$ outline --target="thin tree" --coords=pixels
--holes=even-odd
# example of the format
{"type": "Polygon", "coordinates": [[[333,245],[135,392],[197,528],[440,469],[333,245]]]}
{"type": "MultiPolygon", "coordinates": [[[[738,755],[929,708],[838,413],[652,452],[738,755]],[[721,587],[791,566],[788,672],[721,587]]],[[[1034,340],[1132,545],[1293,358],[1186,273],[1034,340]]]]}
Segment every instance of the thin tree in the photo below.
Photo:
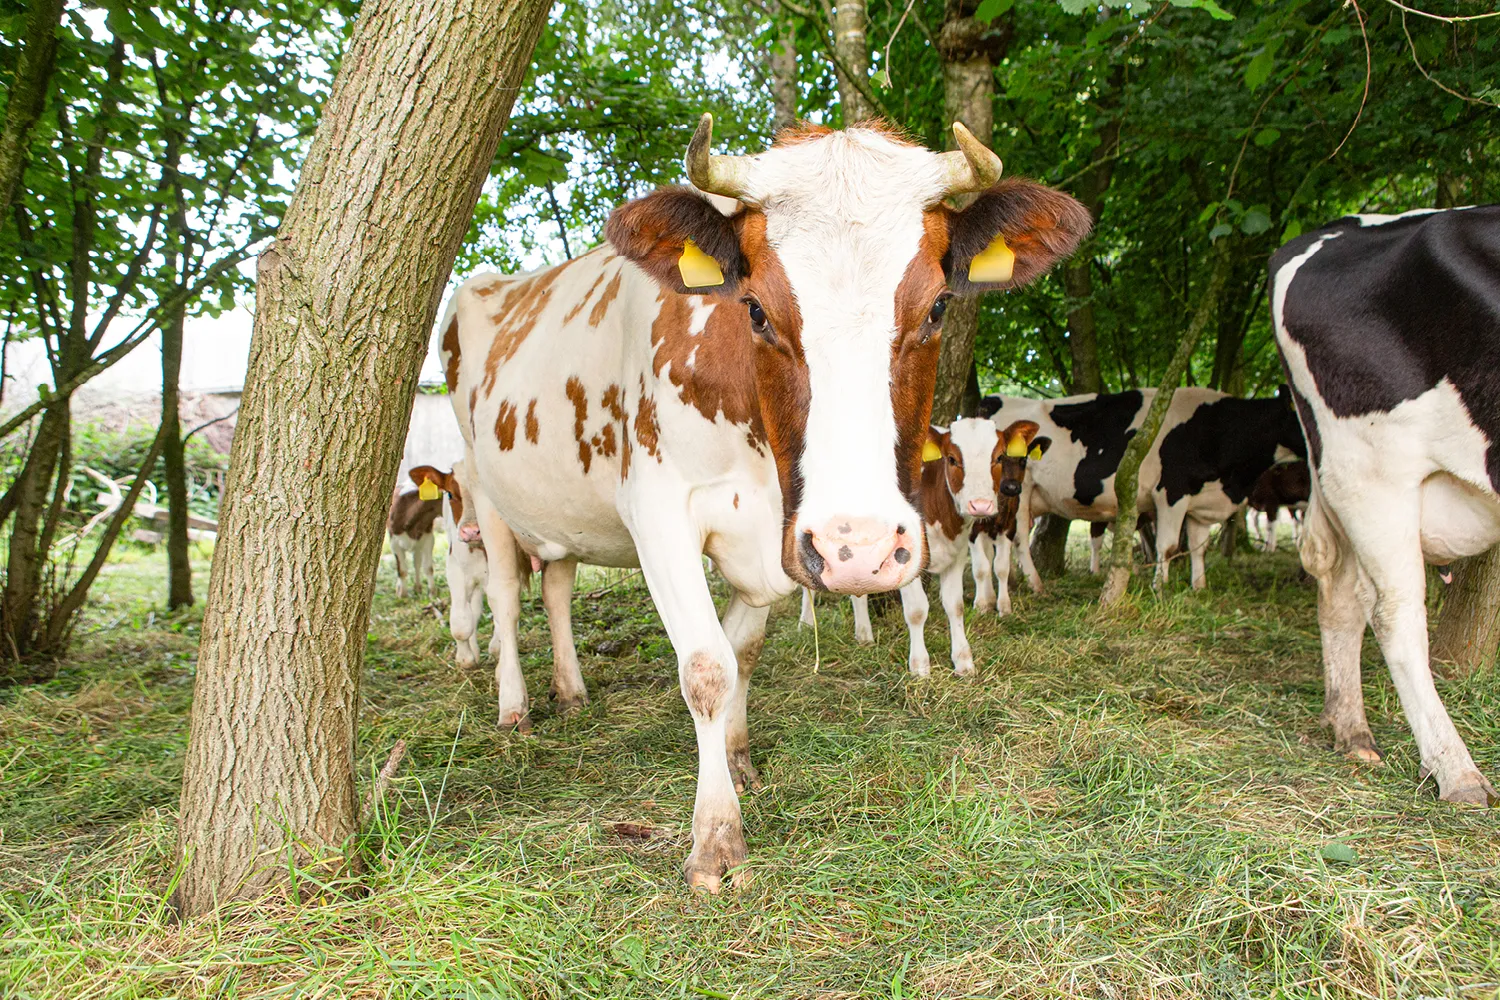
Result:
{"type": "Polygon", "coordinates": [[[362,658],[383,525],[431,323],[549,7],[548,0],[465,0],[434,6],[422,0],[366,0],[359,16],[293,198],[276,239],[259,259],[255,326],[206,607],[183,779],[180,832],[183,867],[175,899],[184,915],[200,914],[226,899],[261,896],[285,882],[288,860],[339,868],[356,828],[355,739],[362,658]]]}
{"type": "Polygon", "coordinates": [[[773,22],[775,41],[767,57],[773,104],[772,133],[793,124],[797,120],[798,90],[798,67],[795,24],[776,0],[771,0],[767,10],[773,22]]]}
{"type": "Polygon", "coordinates": [[[32,0],[27,5],[21,50],[8,96],[3,130],[0,134],[0,226],[10,217],[11,204],[26,167],[28,146],[32,131],[43,111],[57,51],[57,30],[62,18],[63,0],[32,0]]]}
{"type": "Polygon", "coordinates": [[[1129,440],[1115,475],[1114,487],[1117,500],[1117,511],[1106,579],[1100,597],[1101,606],[1110,607],[1124,595],[1132,570],[1140,466],[1156,439],[1176,389],[1182,378],[1203,331],[1217,310],[1218,300],[1233,260],[1230,248],[1232,236],[1224,236],[1216,242],[1208,283],[1202,292],[1196,309],[1179,342],[1141,427],[1129,440]]]}

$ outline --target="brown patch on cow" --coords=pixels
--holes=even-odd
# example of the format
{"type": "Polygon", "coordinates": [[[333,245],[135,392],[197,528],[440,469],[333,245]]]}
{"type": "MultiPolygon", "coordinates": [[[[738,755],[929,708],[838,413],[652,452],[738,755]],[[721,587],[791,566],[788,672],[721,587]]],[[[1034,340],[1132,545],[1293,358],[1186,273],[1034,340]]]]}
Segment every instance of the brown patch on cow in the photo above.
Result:
{"type": "Polygon", "coordinates": [[[475,295],[481,298],[487,298],[493,295],[503,284],[503,280],[499,278],[493,278],[482,284],[471,286],[470,291],[475,295]]]}
{"type": "Polygon", "coordinates": [[[628,427],[623,425],[620,437],[620,450],[621,454],[620,471],[620,478],[622,483],[628,477],[632,454],[632,447],[628,427]]]}
{"type": "Polygon", "coordinates": [[[455,314],[445,329],[441,343],[441,349],[448,356],[445,368],[445,382],[450,394],[456,392],[461,354],[458,334],[459,330],[457,315],[455,314]]]}
{"type": "Polygon", "coordinates": [[[539,424],[535,413],[537,401],[534,397],[529,403],[526,411],[524,423],[524,432],[526,440],[535,446],[539,440],[539,424]]]}
{"type": "Polygon", "coordinates": [[[740,505],[740,500],[739,495],[737,492],[733,494],[733,508],[738,509],[740,505]]]}
{"type": "Polygon", "coordinates": [[[606,457],[615,456],[617,448],[614,424],[609,423],[604,425],[599,435],[594,436],[594,445],[596,450],[606,457]]]}
{"type": "Polygon", "coordinates": [[[502,400],[499,407],[495,424],[495,432],[501,451],[509,451],[514,447],[517,424],[517,408],[508,400],[502,400]]]}
{"type": "Polygon", "coordinates": [[[657,408],[654,400],[645,393],[644,375],[641,379],[641,397],[634,420],[635,438],[651,457],[655,457],[659,464],[662,460],[659,451],[660,425],[657,415],[657,408]]]}
{"type": "Polygon", "coordinates": [[[774,137],[773,146],[790,146],[819,139],[833,134],[835,130],[828,126],[800,120],[779,130],[774,137]]]}
{"type": "Polygon", "coordinates": [[[738,302],[666,293],[652,326],[653,368],[658,378],[665,376],[678,390],[679,398],[712,422],[721,414],[727,422],[747,427],[752,441],[765,441],[753,377],[753,346],[746,307],[738,302]],[[699,308],[710,308],[703,330],[697,334],[690,333],[696,299],[699,308]]]}
{"type": "Polygon", "coordinates": [[[590,312],[588,321],[591,327],[598,327],[605,317],[610,305],[620,292],[622,269],[617,271],[590,312]]]}
{"type": "Polygon", "coordinates": [[[590,470],[592,459],[592,449],[585,435],[585,427],[588,410],[587,394],[582,382],[576,377],[570,377],[565,384],[565,392],[574,409],[574,434],[578,447],[579,460],[586,475],[590,470]]]}
{"type": "Polygon", "coordinates": [[[401,494],[394,498],[387,518],[387,530],[392,535],[404,535],[414,540],[418,540],[432,533],[435,521],[441,514],[441,499],[421,500],[418,491],[413,490],[401,494]]]}
{"type": "MultiPolygon", "coordinates": [[[[944,459],[923,464],[921,472],[917,509],[921,511],[925,522],[929,525],[935,525],[949,539],[956,539],[964,528],[963,519],[957,508],[953,493],[949,487],[951,467],[948,462],[946,448],[944,459]]],[[[960,483],[963,474],[960,470],[960,483]]]]}
{"type": "Polygon", "coordinates": [[[897,335],[892,344],[891,367],[891,392],[897,437],[895,452],[898,487],[920,511],[919,490],[923,476],[922,447],[927,437],[942,331],[930,321],[931,306],[945,287],[942,263],[948,244],[947,209],[932,209],[923,214],[924,233],[896,291],[894,306],[897,335]]]}
{"type": "Polygon", "coordinates": [[[565,315],[563,321],[565,325],[572,322],[588,303],[592,296],[604,279],[604,275],[602,271],[596,277],[589,289],[565,315]]]}
{"type": "Polygon", "coordinates": [[[604,391],[601,397],[601,407],[607,412],[613,420],[622,422],[626,420],[627,413],[623,404],[623,392],[617,384],[611,384],[604,391]]]}
{"type": "Polygon", "coordinates": [[[470,437],[472,440],[475,436],[475,423],[474,414],[477,403],[478,387],[476,386],[471,389],[469,396],[467,409],[470,437]]]}
{"type": "Polygon", "coordinates": [[[529,277],[512,280],[498,308],[489,315],[496,331],[486,358],[483,391],[487,396],[493,389],[500,366],[511,358],[530,334],[541,314],[551,301],[551,287],[573,261],[569,260],[529,277]]]}
{"type": "Polygon", "coordinates": [[[729,688],[728,680],[724,666],[706,652],[694,652],[681,670],[681,682],[686,702],[695,715],[711,721],[721,709],[729,688]]]}

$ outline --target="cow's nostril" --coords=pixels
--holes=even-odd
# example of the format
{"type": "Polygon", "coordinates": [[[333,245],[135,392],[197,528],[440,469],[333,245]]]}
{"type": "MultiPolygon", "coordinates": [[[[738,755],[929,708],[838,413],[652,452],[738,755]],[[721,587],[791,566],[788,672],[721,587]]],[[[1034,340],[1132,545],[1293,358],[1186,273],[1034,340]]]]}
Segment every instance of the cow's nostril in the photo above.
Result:
{"type": "Polygon", "coordinates": [[[897,547],[891,556],[897,564],[904,565],[910,561],[911,557],[911,550],[906,547],[897,547]]]}
{"type": "Polygon", "coordinates": [[[1022,491],[1022,486],[1019,482],[1011,481],[1005,481],[1001,487],[1001,492],[1007,496],[1018,496],[1022,491]]]}

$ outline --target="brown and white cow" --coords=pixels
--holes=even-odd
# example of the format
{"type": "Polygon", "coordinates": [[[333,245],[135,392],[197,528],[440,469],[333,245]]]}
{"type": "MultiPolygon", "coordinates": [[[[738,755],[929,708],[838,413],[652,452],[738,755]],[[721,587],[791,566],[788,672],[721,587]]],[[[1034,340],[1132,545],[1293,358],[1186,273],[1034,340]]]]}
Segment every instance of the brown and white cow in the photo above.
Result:
{"type": "Polygon", "coordinates": [[[1051,445],[1050,436],[1038,435],[1039,425],[1031,420],[1016,420],[999,433],[1005,448],[1001,466],[996,470],[999,509],[995,515],[975,522],[969,531],[970,561],[975,582],[975,609],[981,612],[995,612],[1002,617],[1012,612],[1009,588],[1011,546],[1016,540],[1020,499],[1023,493],[1030,461],[1041,459],[1051,445]]]}
{"type": "MultiPolygon", "coordinates": [[[[1050,444],[1046,438],[1036,438],[1038,424],[1020,420],[1001,431],[987,418],[967,418],[954,421],[948,429],[932,428],[929,439],[932,446],[922,470],[920,497],[928,555],[926,570],[939,577],[939,595],[949,623],[951,659],[956,676],[971,676],[975,668],[964,625],[963,576],[969,562],[970,543],[976,531],[1001,528],[997,520],[1006,521],[1013,532],[1017,499],[1021,492],[1029,453],[1035,448],[1038,456],[1050,444]]],[[[909,636],[908,668],[915,677],[929,677],[931,666],[923,632],[930,606],[924,580],[919,576],[900,590],[909,636]]],[[[853,596],[856,623],[869,628],[867,597],[853,596]]]]}
{"type": "MultiPolygon", "coordinates": [[[[414,467],[409,474],[415,482],[428,481],[443,491],[443,514],[449,546],[446,563],[450,595],[450,629],[457,646],[456,661],[463,668],[478,664],[477,631],[489,576],[487,548],[473,506],[464,498],[474,495],[466,463],[460,460],[449,474],[430,466],[414,467]]],[[[578,660],[571,627],[571,598],[577,562],[561,560],[542,565],[543,597],[552,639],[553,665],[551,689],[560,714],[568,715],[587,705],[589,700],[578,660]]],[[[528,555],[507,531],[506,535],[520,591],[525,589],[534,568],[534,557],[528,555]]],[[[497,625],[488,650],[499,661],[505,631],[497,625]]],[[[530,729],[529,716],[522,716],[515,725],[524,733],[530,729]]],[[[502,685],[512,680],[497,668],[497,683],[502,685]]],[[[504,539],[493,544],[508,544],[504,539]]]]}
{"type": "MultiPolygon", "coordinates": [[[[710,156],[711,118],[705,114],[687,150],[689,187],[666,187],[615,209],[606,228],[609,245],[552,268],[520,276],[478,275],[460,287],[437,331],[456,415],[471,447],[478,519],[485,538],[508,525],[525,550],[544,559],[640,567],[678,657],[679,680],[696,729],[700,765],[686,880],[710,891],[747,855],[736,791],[759,780],[749,756],[744,700],[771,602],[800,584],[850,594],[900,588],[917,576],[925,557],[916,504],[944,310],[952,295],[1024,285],[1071,251],[1089,228],[1089,214],[1073,199],[1032,182],[999,179],[1000,159],[955,125],[960,150],[936,155],[874,124],[836,132],[809,126],[783,133],[772,148],[755,156],[710,156]],[[970,264],[999,237],[1014,251],[1014,269],[1006,280],[971,281],[970,264]],[[721,622],[702,567],[705,552],[734,590],[721,622]],[[953,210],[944,199],[963,192],[979,193],[970,208],[953,210]]],[[[520,675],[513,642],[517,583],[514,566],[491,551],[489,595],[503,639],[500,670],[520,675]]],[[[501,684],[499,719],[503,726],[525,716],[524,684],[501,684]]]]}
{"type": "Polygon", "coordinates": [[[423,499],[419,492],[423,481],[413,476],[412,482],[419,488],[399,492],[393,499],[387,521],[388,536],[397,571],[397,597],[402,598],[422,590],[425,579],[427,596],[432,597],[434,576],[433,555],[435,523],[441,514],[441,504],[439,498],[423,499]],[[409,589],[407,582],[407,558],[412,562],[413,581],[409,589]]]}

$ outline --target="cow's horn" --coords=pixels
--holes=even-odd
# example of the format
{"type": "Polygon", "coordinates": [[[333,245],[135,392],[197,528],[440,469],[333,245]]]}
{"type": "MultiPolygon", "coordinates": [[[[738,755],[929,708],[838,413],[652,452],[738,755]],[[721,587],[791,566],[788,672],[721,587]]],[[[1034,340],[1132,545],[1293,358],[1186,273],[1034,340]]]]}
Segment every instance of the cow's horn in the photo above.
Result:
{"type": "Polygon", "coordinates": [[[982,143],[960,122],[954,122],[952,128],[959,149],[938,154],[943,172],[944,185],[942,197],[983,191],[994,185],[1000,178],[1002,171],[1002,162],[998,155],[982,143]]]}
{"type": "Polygon", "coordinates": [[[745,195],[749,163],[747,157],[712,155],[709,150],[711,144],[713,121],[711,113],[704,113],[688,146],[685,163],[689,180],[701,191],[737,199],[745,195]]]}

